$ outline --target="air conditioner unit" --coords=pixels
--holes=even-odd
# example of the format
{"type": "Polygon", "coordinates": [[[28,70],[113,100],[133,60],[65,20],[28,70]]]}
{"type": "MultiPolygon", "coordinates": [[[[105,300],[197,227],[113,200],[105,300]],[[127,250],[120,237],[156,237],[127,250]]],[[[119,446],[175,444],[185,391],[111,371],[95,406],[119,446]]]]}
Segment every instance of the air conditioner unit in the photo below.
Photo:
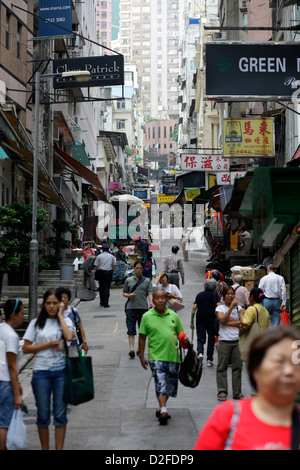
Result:
{"type": "Polygon", "coordinates": [[[242,13],[246,13],[247,11],[247,0],[240,0],[240,2],[239,6],[240,10],[242,13]]]}
{"type": "Polygon", "coordinates": [[[227,40],[227,32],[222,31],[224,32],[213,32],[213,41],[222,41],[227,40]]]}

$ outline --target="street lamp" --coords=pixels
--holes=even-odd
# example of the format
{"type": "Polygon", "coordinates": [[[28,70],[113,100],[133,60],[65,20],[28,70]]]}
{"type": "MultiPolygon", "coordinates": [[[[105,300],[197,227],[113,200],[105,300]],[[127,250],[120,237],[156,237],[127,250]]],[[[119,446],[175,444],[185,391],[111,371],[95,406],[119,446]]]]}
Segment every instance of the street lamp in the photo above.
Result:
{"type": "Polygon", "coordinates": [[[60,74],[46,74],[42,75],[37,70],[35,78],[35,116],[34,139],[34,147],[33,178],[32,214],[32,233],[29,251],[29,321],[37,317],[38,280],[38,251],[37,228],[37,204],[38,182],[38,167],[39,145],[39,116],[40,94],[40,87],[41,79],[44,79],[57,76],[64,78],[73,78],[79,82],[84,82],[90,80],[91,76],[90,71],[73,70],[75,71],[64,72],[60,74]]]}

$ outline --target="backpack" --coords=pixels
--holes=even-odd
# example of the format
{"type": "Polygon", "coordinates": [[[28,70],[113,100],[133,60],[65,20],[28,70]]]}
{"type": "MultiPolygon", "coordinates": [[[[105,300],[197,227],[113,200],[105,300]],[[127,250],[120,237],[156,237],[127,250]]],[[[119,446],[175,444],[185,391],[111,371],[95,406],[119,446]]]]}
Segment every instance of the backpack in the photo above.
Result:
{"type": "MultiPolygon", "coordinates": [[[[181,365],[179,373],[179,380],[183,385],[187,387],[194,388],[199,384],[201,378],[202,372],[203,359],[197,357],[196,353],[193,348],[193,344],[189,343],[187,353],[181,365]]],[[[180,354],[182,357],[182,351],[180,346],[180,354]]]]}

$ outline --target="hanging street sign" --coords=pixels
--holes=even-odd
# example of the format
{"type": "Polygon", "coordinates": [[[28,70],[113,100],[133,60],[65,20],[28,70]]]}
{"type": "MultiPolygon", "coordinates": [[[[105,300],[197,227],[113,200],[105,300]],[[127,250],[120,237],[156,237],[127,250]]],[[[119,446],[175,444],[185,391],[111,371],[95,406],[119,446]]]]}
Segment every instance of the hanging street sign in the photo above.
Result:
{"type": "Polygon", "coordinates": [[[231,157],[236,156],[247,157],[256,156],[271,157],[275,156],[274,120],[274,118],[256,118],[252,119],[243,118],[239,119],[223,119],[223,155],[231,157]]]}
{"type": "Polygon", "coordinates": [[[193,170],[198,171],[198,170],[210,172],[211,171],[217,172],[218,171],[228,171],[230,167],[229,160],[226,158],[224,158],[220,155],[213,155],[191,154],[181,154],[181,169],[189,171],[193,170]]]}
{"type": "Polygon", "coordinates": [[[115,55],[111,55],[86,57],[70,59],[63,59],[53,60],[53,74],[62,74],[63,72],[80,71],[86,71],[90,72],[91,76],[90,80],[83,82],[79,82],[73,77],[67,77],[55,76],[53,79],[53,85],[54,89],[58,89],[80,87],[111,86],[118,85],[124,85],[124,56],[119,54],[115,55]]]}
{"type": "Polygon", "coordinates": [[[248,99],[252,101],[264,99],[274,100],[283,99],[289,100],[295,96],[300,83],[300,60],[299,43],[267,43],[207,43],[205,47],[206,77],[206,84],[205,97],[209,99],[223,99],[228,98],[232,101],[236,101],[248,99]]]}

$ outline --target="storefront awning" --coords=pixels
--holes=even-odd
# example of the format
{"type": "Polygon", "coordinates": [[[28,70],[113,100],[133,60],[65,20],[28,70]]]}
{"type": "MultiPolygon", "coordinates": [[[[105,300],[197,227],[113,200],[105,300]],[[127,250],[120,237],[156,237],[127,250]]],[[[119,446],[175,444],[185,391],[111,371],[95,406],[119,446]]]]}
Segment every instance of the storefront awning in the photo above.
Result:
{"type": "Polygon", "coordinates": [[[293,228],[300,222],[300,168],[275,168],[257,168],[254,172],[243,199],[240,206],[239,210],[242,215],[248,215],[252,212],[254,235],[254,247],[261,246],[270,247],[280,245],[293,228]]]}
{"type": "MultiPolygon", "coordinates": [[[[0,129],[2,133],[1,138],[1,146],[5,155],[12,159],[21,171],[26,173],[32,177],[33,175],[33,161],[34,159],[32,146],[30,140],[17,117],[11,112],[5,111],[0,108],[0,129]]],[[[70,212],[70,205],[59,193],[52,180],[47,170],[39,159],[38,166],[38,193],[41,199],[64,209],[70,212]]]]}
{"type": "Polygon", "coordinates": [[[103,195],[103,201],[108,202],[103,188],[96,174],[81,163],[62,150],[55,142],[54,147],[54,151],[64,164],[70,168],[73,173],[81,177],[97,189],[100,190],[103,195]]]}
{"type": "Polygon", "coordinates": [[[205,204],[209,203],[213,195],[220,187],[220,185],[215,185],[200,194],[193,199],[193,203],[198,204],[205,204]]]}

